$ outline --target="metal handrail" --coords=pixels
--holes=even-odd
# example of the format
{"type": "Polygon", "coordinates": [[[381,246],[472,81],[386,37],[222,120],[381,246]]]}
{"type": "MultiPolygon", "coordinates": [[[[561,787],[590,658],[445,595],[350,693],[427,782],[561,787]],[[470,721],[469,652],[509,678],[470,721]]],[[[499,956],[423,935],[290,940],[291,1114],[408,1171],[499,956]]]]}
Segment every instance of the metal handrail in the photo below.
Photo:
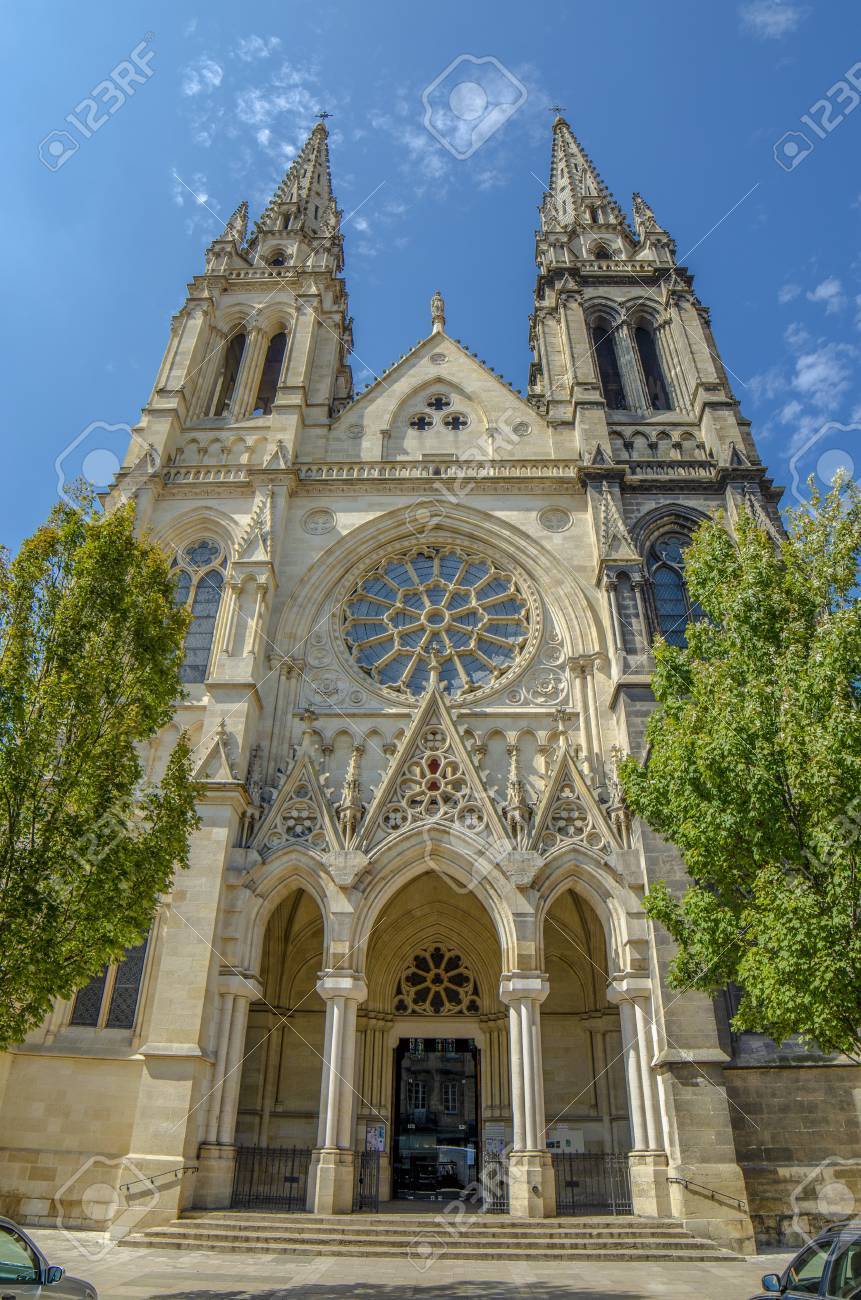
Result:
{"type": "Polygon", "coordinates": [[[717,1201],[722,1200],[732,1204],[744,1212],[748,1212],[748,1204],[742,1200],[695,1182],[687,1178],[679,1176],[668,1176],[667,1182],[678,1184],[706,1195],[711,1199],[717,1201]]]}
{"type": "Polygon", "coordinates": [[[200,1166],[194,1165],[176,1167],[170,1170],[154,1174],[148,1178],[137,1179],[125,1184],[120,1184],[119,1191],[127,1193],[133,1188],[139,1185],[144,1186],[152,1186],[157,1179],[168,1177],[189,1172],[197,1173],[200,1166]]]}

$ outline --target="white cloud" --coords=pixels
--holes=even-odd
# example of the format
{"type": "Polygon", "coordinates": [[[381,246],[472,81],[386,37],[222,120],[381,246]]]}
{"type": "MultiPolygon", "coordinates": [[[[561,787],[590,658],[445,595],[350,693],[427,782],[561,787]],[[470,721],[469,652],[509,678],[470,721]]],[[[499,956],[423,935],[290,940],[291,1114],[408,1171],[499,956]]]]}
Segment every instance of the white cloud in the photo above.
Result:
{"type": "Polygon", "coordinates": [[[778,419],[783,423],[788,423],[794,421],[802,414],[803,408],[801,402],[793,399],[784,405],[778,414],[778,419]]]}
{"type": "Polygon", "coordinates": [[[851,363],[854,359],[856,351],[851,345],[831,342],[821,345],[798,356],[791,386],[805,399],[822,411],[833,410],[849,387],[853,372],[851,363]]]}
{"type": "Polygon", "coordinates": [[[240,60],[247,62],[270,57],[281,45],[280,37],[274,36],[263,38],[257,35],[239,38],[234,52],[240,60]]]}
{"type": "Polygon", "coordinates": [[[794,350],[798,350],[808,345],[811,340],[811,336],[805,327],[799,322],[792,322],[787,327],[784,333],[784,337],[788,345],[794,350]]]}
{"type": "Polygon", "coordinates": [[[197,172],[188,177],[181,177],[174,168],[171,173],[172,181],[172,197],[174,202],[178,207],[193,206],[204,207],[209,205],[210,196],[206,177],[203,173],[197,172]]]}
{"type": "Polygon", "coordinates": [[[767,371],[750,376],[747,386],[751,393],[753,402],[757,403],[763,400],[770,400],[785,389],[785,378],[779,367],[773,367],[767,371]]]}
{"type": "Polygon", "coordinates": [[[353,228],[360,232],[367,232],[370,228],[369,224],[366,218],[362,216],[356,216],[352,221],[353,228]]]}
{"type": "Polygon", "coordinates": [[[750,0],[738,7],[742,30],[760,39],[779,39],[795,31],[807,13],[807,8],[790,0],[750,0]]]}
{"type": "Polygon", "coordinates": [[[791,283],[787,283],[780,288],[777,295],[778,301],[781,305],[785,305],[795,299],[801,291],[800,285],[791,283]]]}
{"type": "Polygon", "coordinates": [[[826,313],[831,314],[841,310],[845,304],[846,300],[842,290],[841,280],[833,276],[827,278],[818,284],[812,291],[808,291],[806,295],[808,301],[825,304],[826,313]]]}
{"type": "Polygon", "coordinates": [[[183,70],[181,88],[183,95],[192,97],[202,93],[208,93],[220,86],[223,78],[223,69],[217,62],[205,56],[183,70]]]}

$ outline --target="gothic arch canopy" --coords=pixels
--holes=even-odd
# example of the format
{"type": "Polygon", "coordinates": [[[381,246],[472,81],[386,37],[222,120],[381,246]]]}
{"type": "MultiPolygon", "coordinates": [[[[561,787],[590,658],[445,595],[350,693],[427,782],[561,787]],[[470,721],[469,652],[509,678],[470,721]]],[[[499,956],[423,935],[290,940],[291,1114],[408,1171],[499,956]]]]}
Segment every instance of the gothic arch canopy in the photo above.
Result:
{"type": "MultiPolygon", "coordinates": [[[[444,520],[420,538],[426,545],[460,544],[471,549],[490,550],[500,563],[526,575],[556,612],[565,651],[568,655],[607,653],[606,637],[601,617],[576,574],[560,565],[551,551],[511,524],[481,510],[444,499],[444,520]]],[[[376,555],[416,543],[416,533],[410,529],[401,506],[362,524],[330,546],[305,575],[300,587],[290,594],[281,613],[275,644],[296,646],[300,655],[313,629],[320,622],[321,605],[348,596],[358,569],[365,567],[376,555]]]]}

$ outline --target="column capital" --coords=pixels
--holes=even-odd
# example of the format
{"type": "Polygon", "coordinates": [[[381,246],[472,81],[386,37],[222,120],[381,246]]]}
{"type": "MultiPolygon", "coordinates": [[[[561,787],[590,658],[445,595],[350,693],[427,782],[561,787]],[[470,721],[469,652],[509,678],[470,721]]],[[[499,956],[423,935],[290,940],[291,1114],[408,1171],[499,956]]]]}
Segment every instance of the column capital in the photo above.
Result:
{"type": "Polygon", "coordinates": [[[611,975],[607,988],[607,999],[610,1004],[617,1005],[624,1001],[634,1001],[650,998],[652,990],[652,983],[648,975],[626,973],[611,975]]]}
{"type": "Polygon", "coordinates": [[[502,972],[500,983],[500,999],[506,1006],[523,1000],[527,1000],[541,1004],[549,994],[549,975],[536,971],[518,971],[502,972]]]}
{"type": "Polygon", "coordinates": [[[221,973],[218,980],[218,990],[220,994],[228,994],[251,1001],[263,999],[263,989],[261,981],[253,975],[244,975],[235,970],[221,973]]]}
{"type": "Polygon", "coordinates": [[[368,987],[364,976],[349,970],[333,969],[319,972],[316,990],[320,997],[327,1001],[340,997],[358,1002],[364,1002],[368,996],[368,987]]]}

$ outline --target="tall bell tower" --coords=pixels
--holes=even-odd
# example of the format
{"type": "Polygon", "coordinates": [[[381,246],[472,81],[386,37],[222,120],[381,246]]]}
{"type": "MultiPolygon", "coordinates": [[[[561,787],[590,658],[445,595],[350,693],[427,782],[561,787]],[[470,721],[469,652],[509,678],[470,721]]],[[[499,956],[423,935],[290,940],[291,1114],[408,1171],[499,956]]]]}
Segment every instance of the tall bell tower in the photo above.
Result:
{"type": "MultiPolygon", "coordinates": [[[[283,464],[293,463],[304,430],[322,432],[353,395],[349,358],[353,334],[343,273],[342,215],[332,189],[326,120],[318,121],[252,230],[248,232],[248,203],[242,201],[206,251],[204,271],[189,283],[184,304],[172,319],[169,342],[152,392],[130,444],[125,471],[133,471],[145,453],[163,467],[177,458],[188,425],[260,435],[260,415],[267,416],[264,462],[276,453],[283,464]]],[[[138,494],[139,519],[146,524],[152,504],[146,492],[138,494]]]]}
{"type": "MultiPolygon", "coordinates": [[[[629,220],[564,117],[558,114],[553,125],[550,173],[536,237],[537,278],[530,334],[533,355],[527,399],[549,421],[555,453],[580,459],[598,561],[596,585],[605,592],[620,684],[615,695],[620,724],[630,747],[636,751],[645,716],[641,701],[648,686],[651,640],[656,631],[680,635],[689,611],[679,587],[675,623],[670,610],[659,608],[658,533],[672,523],[674,556],[699,518],[721,507],[732,517],[743,502],[778,530],[777,493],[768,479],[715,343],[708,310],[694,293],[693,276],[678,259],[676,243],[643,196],[635,192],[629,220]],[[650,526],[660,517],[657,534],[650,526]]],[[[681,575],[681,554],[672,578],[681,575]]]]}

